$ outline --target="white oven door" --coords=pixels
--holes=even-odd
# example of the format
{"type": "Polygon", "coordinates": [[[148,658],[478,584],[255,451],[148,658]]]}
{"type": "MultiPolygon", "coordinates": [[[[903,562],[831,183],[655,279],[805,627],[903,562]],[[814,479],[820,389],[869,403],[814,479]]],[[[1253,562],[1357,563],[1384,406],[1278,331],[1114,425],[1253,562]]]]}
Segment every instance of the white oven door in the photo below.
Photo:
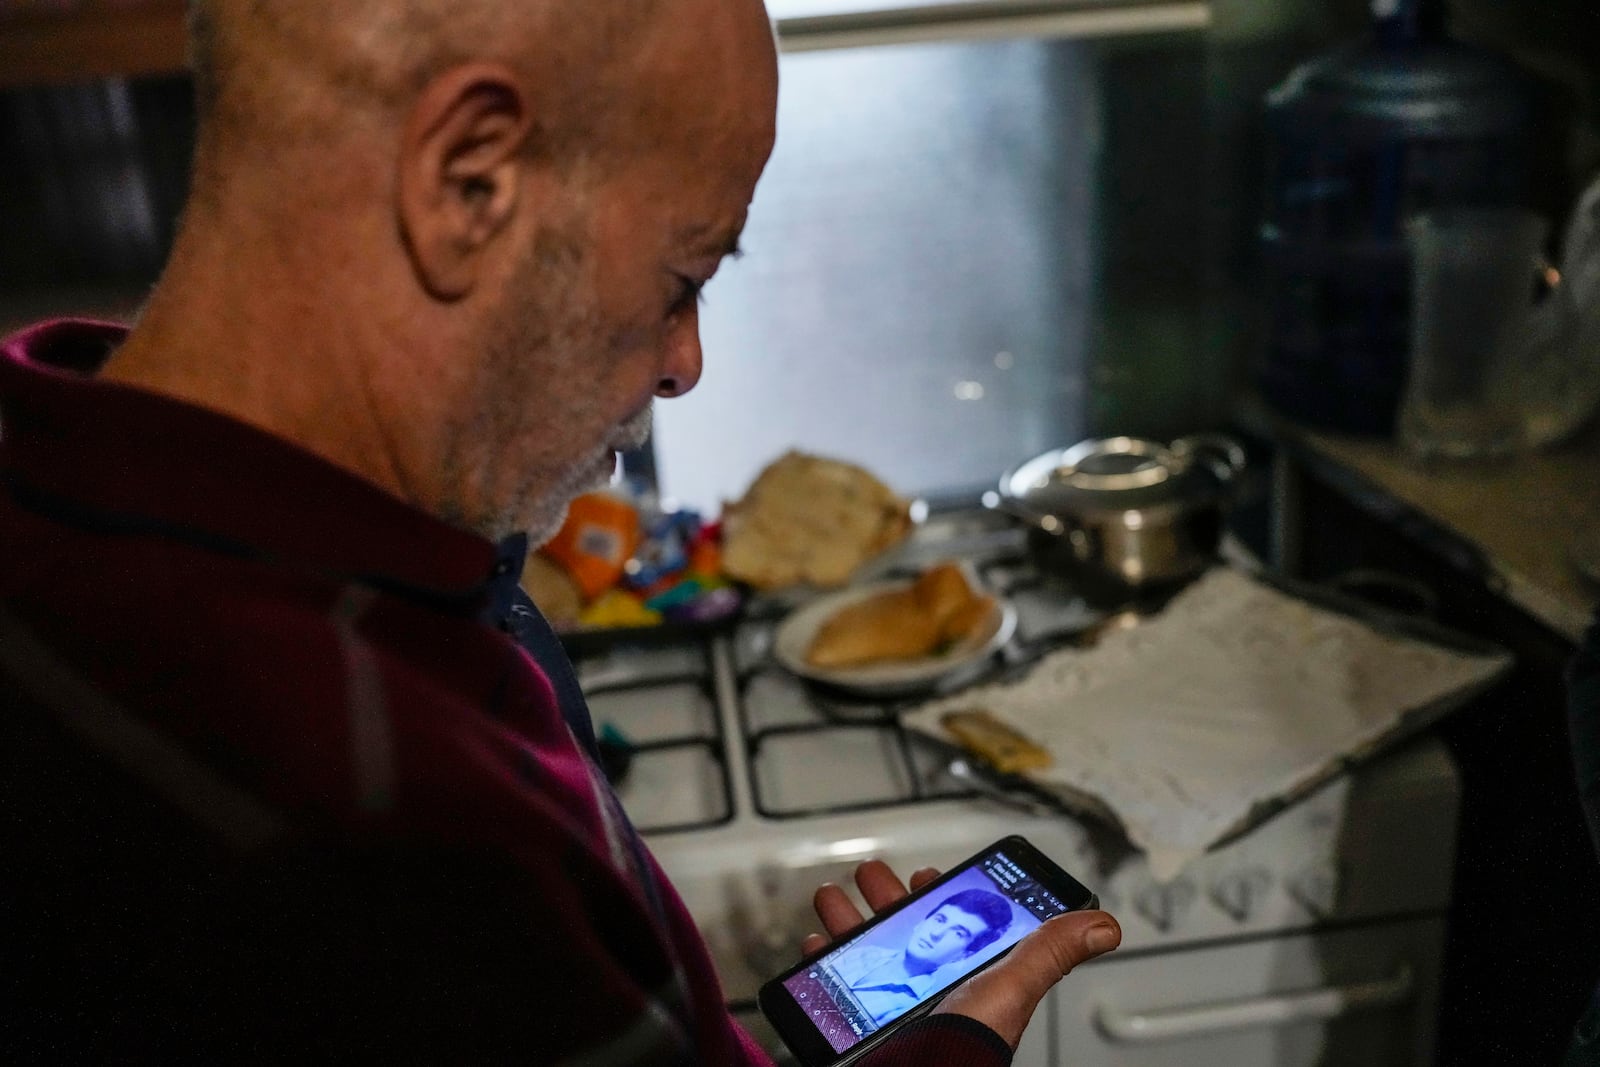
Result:
{"type": "MultiPolygon", "coordinates": [[[[1064,980],[1025,1034],[1013,1067],[1417,1067],[1431,1063],[1444,928],[1442,918],[1369,925],[1339,932],[1262,939],[1174,951],[1155,951],[1088,964],[1064,980]]],[[[754,1008],[734,1013],[785,1065],[793,1063],[754,1008]]]]}
{"type": "Polygon", "coordinates": [[[1029,1040],[1017,1058],[1017,1067],[1371,1067],[1414,1067],[1431,1063],[1444,921],[1436,918],[1378,924],[1353,929],[1108,959],[1083,967],[1061,983],[1048,1006],[1055,1048],[1041,1051],[1029,1040]]]}

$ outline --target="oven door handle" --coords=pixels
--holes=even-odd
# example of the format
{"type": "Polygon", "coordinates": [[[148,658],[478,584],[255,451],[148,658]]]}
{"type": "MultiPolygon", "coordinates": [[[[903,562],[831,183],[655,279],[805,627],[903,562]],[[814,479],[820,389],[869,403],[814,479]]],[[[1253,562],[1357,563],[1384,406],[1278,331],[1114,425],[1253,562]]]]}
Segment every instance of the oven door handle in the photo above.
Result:
{"type": "Polygon", "coordinates": [[[1305,991],[1136,1013],[1122,1013],[1103,1004],[1095,1007],[1095,1023],[1108,1038],[1117,1043],[1150,1043],[1237,1029],[1272,1027],[1329,1020],[1352,1013],[1402,1004],[1413,996],[1414,984],[1411,968],[1403,964],[1392,977],[1367,982],[1317,988],[1305,991]]]}

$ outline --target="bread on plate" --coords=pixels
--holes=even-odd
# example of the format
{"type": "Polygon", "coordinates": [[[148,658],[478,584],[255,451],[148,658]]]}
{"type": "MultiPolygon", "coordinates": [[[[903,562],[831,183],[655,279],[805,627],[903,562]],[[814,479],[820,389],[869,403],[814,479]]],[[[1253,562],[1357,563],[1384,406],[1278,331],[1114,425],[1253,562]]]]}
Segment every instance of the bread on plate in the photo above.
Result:
{"type": "Polygon", "coordinates": [[[927,569],[909,587],[878,593],[844,607],[821,623],[805,654],[807,664],[822,669],[848,668],[889,661],[917,659],[935,654],[965,639],[989,617],[994,607],[994,598],[973,591],[962,568],[953,563],[942,563],[927,569]]]}

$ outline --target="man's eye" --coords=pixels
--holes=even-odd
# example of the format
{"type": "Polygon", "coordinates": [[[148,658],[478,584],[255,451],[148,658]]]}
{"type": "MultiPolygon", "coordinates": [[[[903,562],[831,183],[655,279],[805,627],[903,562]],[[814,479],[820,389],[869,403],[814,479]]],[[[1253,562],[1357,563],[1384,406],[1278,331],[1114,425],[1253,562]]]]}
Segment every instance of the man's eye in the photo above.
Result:
{"type": "Polygon", "coordinates": [[[698,303],[703,302],[703,290],[706,283],[686,276],[678,275],[677,279],[679,287],[679,292],[668,309],[669,317],[680,315],[693,307],[698,303]]]}

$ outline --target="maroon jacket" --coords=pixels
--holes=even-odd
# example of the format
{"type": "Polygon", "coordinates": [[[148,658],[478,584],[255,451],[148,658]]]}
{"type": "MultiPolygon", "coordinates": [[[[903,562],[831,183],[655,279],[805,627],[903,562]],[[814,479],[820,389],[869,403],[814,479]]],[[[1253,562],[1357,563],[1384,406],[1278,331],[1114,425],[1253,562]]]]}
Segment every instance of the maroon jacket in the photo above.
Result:
{"type": "MultiPolygon", "coordinates": [[[[105,324],[55,323],[18,335],[0,353],[0,795],[7,865],[1,998],[18,1010],[0,1029],[0,1049],[20,1053],[198,1060],[385,1055],[430,1059],[636,1064],[769,1062],[727,1014],[709,956],[685,908],[636,834],[598,768],[587,712],[570,669],[542,618],[514,603],[522,539],[498,545],[450,527],[290,443],[205,409],[91,377],[123,332],[105,324]]],[[[918,1024],[869,1062],[1004,1064],[1010,1055],[990,1030],[944,1015],[918,1024]]]]}

